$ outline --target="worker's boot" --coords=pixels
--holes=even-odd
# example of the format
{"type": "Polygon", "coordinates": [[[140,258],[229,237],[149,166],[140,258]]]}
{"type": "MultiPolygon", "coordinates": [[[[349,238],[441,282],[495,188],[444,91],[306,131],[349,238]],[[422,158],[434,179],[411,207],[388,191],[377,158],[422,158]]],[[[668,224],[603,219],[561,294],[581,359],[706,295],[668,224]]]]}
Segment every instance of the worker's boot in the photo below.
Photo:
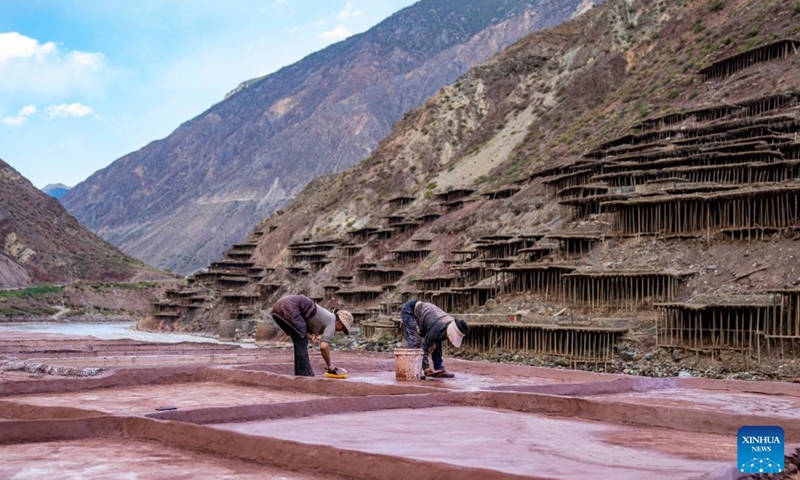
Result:
{"type": "Polygon", "coordinates": [[[437,378],[453,378],[455,375],[444,370],[443,368],[435,370],[429,368],[425,370],[425,375],[430,377],[437,378]]]}

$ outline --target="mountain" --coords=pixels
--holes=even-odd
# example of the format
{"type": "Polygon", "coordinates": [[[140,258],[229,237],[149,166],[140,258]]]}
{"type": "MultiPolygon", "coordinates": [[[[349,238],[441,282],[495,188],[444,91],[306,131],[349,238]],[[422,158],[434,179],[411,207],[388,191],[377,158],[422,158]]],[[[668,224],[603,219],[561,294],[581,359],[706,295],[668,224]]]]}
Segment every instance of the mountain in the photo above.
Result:
{"type": "Polygon", "coordinates": [[[267,309],[284,293],[304,293],[331,307],[348,307],[362,324],[362,333],[390,330],[397,323],[369,324],[383,312],[396,322],[400,305],[411,297],[430,301],[471,321],[467,345],[478,356],[589,368],[670,377],[683,370],[733,378],[798,378],[800,370],[792,359],[800,336],[800,298],[797,242],[800,227],[800,70],[799,9],[779,0],[683,1],[613,0],[557,27],[529,35],[447,87],[399,121],[365,161],[344,172],[315,179],[290,204],[256,225],[249,238],[194,276],[189,292],[210,289],[204,310],[176,305],[178,327],[214,331],[226,317],[243,329],[256,320],[268,321],[267,309]]]}
{"type": "Polygon", "coordinates": [[[396,121],[442,87],[531,31],[556,25],[591,6],[591,0],[423,0],[395,14],[368,31],[331,46],[263,78],[244,82],[224,99],[165,138],[121,158],[72,189],[62,200],[67,209],[88,227],[127,252],[151,264],[181,272],[194,271],[221,254],[226,247],[244,238],[253,224],[293,198],[310,179],[323,174],[340,171],[366,158],[396,121]]]}
{"type": "Polygon", "coordinates": [[[56,184],[49,184],[42,189],[43,192],[52,197],[58,199],[64,196],[72,188],[60,183],[56,184]]]}
{"type": "Polygon", "coordinates": [[[0,288],[16,288],[43,282],[68,282],[81,279],[97,281],[126,280],[146,268],[141,262],[128,256],[90,231],[69,214],[59,202],[36,188],[9,165],[0,160],[0,242],[0,288]]]}

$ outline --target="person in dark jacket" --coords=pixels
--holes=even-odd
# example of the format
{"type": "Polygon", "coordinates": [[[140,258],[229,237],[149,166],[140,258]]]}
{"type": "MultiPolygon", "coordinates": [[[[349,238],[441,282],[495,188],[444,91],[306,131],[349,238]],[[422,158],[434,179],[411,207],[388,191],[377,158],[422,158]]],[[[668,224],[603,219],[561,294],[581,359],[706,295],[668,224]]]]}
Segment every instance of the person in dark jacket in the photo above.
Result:
{"type": "Polygon", "coordinates": [[[337,368],[330,360],[330,344],[336,332],[349,333],[353,323],[353,316],[349,311],[336,309],[332,312],[317,304],[308,297],[301,295],[291,295],[280,298],[273,306],[272,317],[281,329],[292,339],[294,347],[294,362],[295,376],[314,376],[308,354],[308,339],[320,337],[320,352],[326,364],[326,373],[343,374],[347,372],[343,369],[337,368]]]}
{"type": "Polygon", "coordinates": [[[401,308],[401,317],[409,348],[423,348],[423,367],[425,376],[453,378],[453,374],[446,371],[443,364],[443,343],[446,338],[452,345],[459,349],[468,331],[468,324],[463,320],[454,318],[433,304],[412,299],[401,308]],[[433,364],[432,369],[428,358],[429,354],[432,358],[433,364]]]}

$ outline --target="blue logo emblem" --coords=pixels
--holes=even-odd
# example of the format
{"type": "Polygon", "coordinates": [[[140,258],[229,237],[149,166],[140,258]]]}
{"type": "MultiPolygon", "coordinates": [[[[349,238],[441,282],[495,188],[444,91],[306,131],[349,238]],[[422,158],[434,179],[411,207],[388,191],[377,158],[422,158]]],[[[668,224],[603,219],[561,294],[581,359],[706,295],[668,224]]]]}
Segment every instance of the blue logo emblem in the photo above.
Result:
{"type": "Polygon", "coordinates": [[[781,473],[784,469],[784,431],[782,427],[776,426],[743,426],[738,431],[738,470],[743,473],[781,473]]]}

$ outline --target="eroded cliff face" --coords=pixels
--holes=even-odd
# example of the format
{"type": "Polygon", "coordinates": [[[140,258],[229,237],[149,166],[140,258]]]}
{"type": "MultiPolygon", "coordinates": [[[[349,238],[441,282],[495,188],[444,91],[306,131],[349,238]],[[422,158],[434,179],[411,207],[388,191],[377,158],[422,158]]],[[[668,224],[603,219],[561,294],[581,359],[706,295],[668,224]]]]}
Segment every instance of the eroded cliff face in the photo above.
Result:
{"type": "Polygon", "coordinates": [[[59,202],[40,191],[5,162],[0,162],[0,287],[11,288],[22,287],[41,282],[64,282],[82,279],[91,280],[118,280],[130,278],[138,272],[146,270],[145,266],[95,235],[66,212],[59,202]]]}
{"type": "Polygon", "coordinates": [[[254,224],[291,200],[313,177],[343,170],[365,159],[398,119],[438,90],[530,32],[556,25],[591,6],[591,0],[472,0],[468,1],[424,0],[392,16],[369,31],[328,48],[264,78],[245,82],[218,104],[178,128],[174,133],[118,160],[69,192],[62,200],[67,209],[99,235],[133,255],[153,265],[185,273],[206,265],[232,244],[245,238],[254,224]]]}

